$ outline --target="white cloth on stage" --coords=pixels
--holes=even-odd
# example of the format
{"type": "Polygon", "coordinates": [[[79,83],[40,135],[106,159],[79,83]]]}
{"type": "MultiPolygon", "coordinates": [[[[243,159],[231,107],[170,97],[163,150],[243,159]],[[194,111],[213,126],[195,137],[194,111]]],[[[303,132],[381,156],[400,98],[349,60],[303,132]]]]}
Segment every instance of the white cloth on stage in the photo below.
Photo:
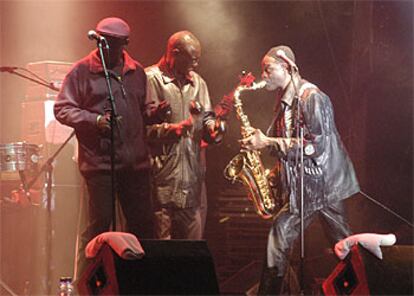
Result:
{"type": "Polygon", "coordinates": [[[383,234],[365,233],[350,236],[340,241],[335,245],[334,249],[336,256],[342,260],[346,257],[353,246],[358,243],[373,254],[380,259],[383,259],[382,252],[380,246],[391,246],[395,244],[396,240],[396,236],[393,234],[383,234]]]}
{"type": "Polygon", "coordinates": [[[88,243],[85,249],[86,258],[94,258],[97,254],[101,248],[104,243],[106,243],[122,258],[128,260],[141,259],[145,254],[145,253],[139,241],[135,235],[129,233],[121,232],[104,232],[106,233],[99,234],[88,243]]]}

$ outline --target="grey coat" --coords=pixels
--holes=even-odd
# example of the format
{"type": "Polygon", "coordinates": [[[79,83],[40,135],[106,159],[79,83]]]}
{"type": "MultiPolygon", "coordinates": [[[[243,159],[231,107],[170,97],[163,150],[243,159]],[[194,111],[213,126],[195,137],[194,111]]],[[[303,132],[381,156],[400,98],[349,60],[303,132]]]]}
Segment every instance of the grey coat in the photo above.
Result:
{"type": "Polygon", "coordinates": [[[164,58],[157,64],[146,68],[148,83],[146,103],[147,115],[147,122],[153,123],[147,126],[147,132],[151,153],[153,173],[153,188],[154,198],[157,206],[181,208],[195,207],[199,205],[200,199],[201,184],[204,179],[204,168],[200,159],[201,145],[205,129],[209,120],[215,120],[206,83],[201,76],[194,72],[190,72],[186,80],[182,85],[168,70],[164,58]],[[198,102],[203,110],[199,115],[193,116],[194,122],[192,128],[178,135],[171,128],[171,124],[178,123],[189,118],[190,114],[189,106],[194,101],[198,102]]]}

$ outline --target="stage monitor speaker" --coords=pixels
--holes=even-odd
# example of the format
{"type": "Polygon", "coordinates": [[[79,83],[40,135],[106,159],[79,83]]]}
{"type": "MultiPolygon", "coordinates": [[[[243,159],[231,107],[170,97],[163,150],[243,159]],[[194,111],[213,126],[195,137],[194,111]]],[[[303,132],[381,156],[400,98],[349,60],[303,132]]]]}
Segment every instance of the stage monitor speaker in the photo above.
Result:
{"type": "Polygon", "coordinates": [[[139,294],[156,295],[218,295],[219,291],[213,261],[205,241],[175,240],[140,240],[146,255],[141,259],[133,260],[125,260],[121,258],[105,243],[95,259],[87,268],[77,284],[80,295],[135,295],[139,294]]]}
{"type": "Polygon", "coordinates": [[[402,246],[382,247],[383,258],[382,260],[376,257],[367,250],[358,245],[353,247],[351,251],[344,260],[339,263],[331,274],[324,282],[322,286],[325,295],[413,295],[413,268],[414,248],[411,246],[402,246]]]}
{"type": "Polygon", "coordinates": [[[245,266],[236,273],[220,284],[220,289],[221,295],[248,295],[251,293],[248,291],[253,291],[257,292],[258,285],[263,267],[263,262],[255,260],[245,266]]]}

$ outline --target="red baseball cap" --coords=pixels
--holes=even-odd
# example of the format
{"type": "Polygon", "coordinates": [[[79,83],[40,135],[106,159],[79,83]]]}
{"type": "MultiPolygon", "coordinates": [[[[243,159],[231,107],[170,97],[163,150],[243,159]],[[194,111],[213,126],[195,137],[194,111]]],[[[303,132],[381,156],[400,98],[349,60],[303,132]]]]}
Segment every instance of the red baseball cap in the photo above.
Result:
{"type": "Polygon", "coordinates": [[[103,19],[98,23],[96,27],[96,31],[104,35],[106,35],[119,38],[128,38],[130,33],[130,28],[128,24],[123,20],[117,17],[109,17],[103,19]]]}

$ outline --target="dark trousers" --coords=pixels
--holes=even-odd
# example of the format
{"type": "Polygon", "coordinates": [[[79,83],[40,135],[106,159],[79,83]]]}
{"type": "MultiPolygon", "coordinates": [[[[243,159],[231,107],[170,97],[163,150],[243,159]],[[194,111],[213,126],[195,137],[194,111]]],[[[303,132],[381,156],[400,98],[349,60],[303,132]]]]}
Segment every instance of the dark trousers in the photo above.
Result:
{"type": "Polygon", "coordinates": [[[200,209],[199,207],[195,208],[185,208],[181,209],[177,208],[162,208],[156,211],[155,212],[155,231],[157,239],[185,239],[198,240],[202,239],[202,219],[200,209]]]}
{"type": "MultiPolygon", "coordinates": [[[[286,204],[276,217],[269,234],[266,258],[260,282],[259,291],[259,295],[279,295],[283,278],[286,273],[290,250],[295,240],[300,234],[300,215],[290,213],[288,204],[286,204]]],[[[305,228],[319,215],[325,223],[323,225],[331,239],[335,242],[337,242],[351,235],[351,231],[347,222],[343,202],[341,201],[329,205],[319,210],[309,213],[304,220],[305,228]]]]}
{"type": "MultiPolygon", "coordinates": [[[[154,237],[153,222],[153,213],[150,186],[150,170],[117,170],[115,180],[116,195],[125,217],[127,232],[136,235],[138,239],[154,237]]],[[[100,172],[85,173],[84,177],[88,193],[88,217],[86,230],[81,234],[78,258],[78,267],[77,278],[87,265],[84,252],[87,243],[97,235],[111,230],[111,225],[113,220],[112,211],[114,202],[111,195],[111,174],[107,171],[98,171],[100,172]]]]}

